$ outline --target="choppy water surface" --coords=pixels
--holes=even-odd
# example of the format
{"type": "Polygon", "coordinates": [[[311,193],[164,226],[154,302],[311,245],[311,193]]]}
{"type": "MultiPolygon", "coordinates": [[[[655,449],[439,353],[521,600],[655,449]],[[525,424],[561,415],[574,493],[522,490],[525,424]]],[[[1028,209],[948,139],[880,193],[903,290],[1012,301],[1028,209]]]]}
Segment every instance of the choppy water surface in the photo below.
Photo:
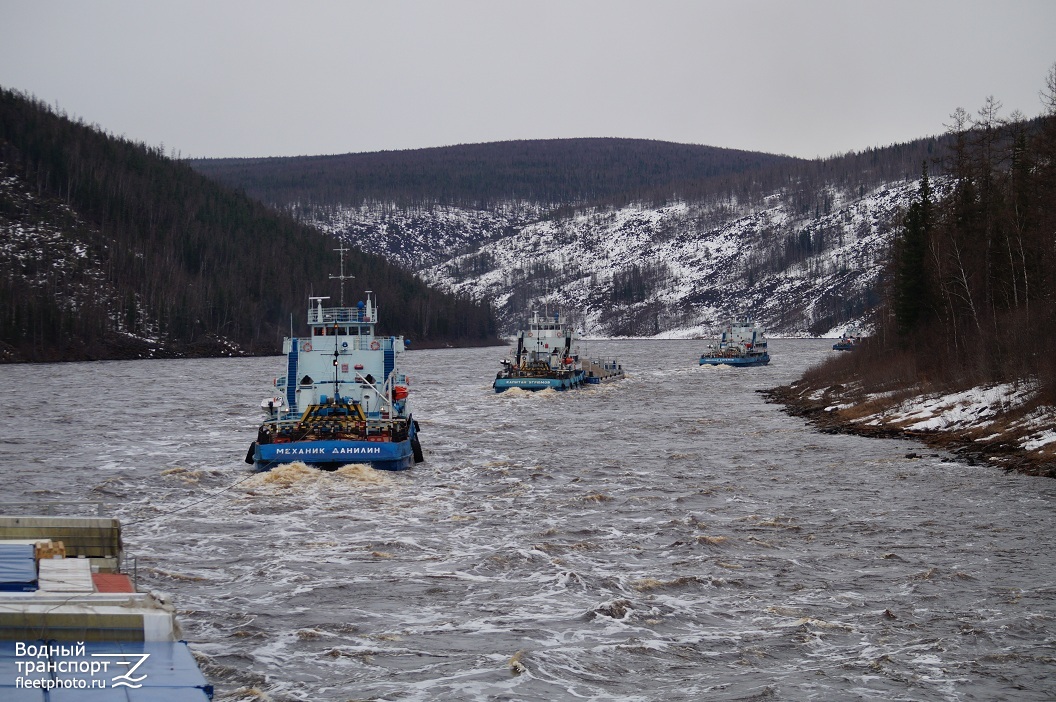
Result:
{"type": "Polygon", "coordinates": [[[254,476],[242,461],[281,358],[0,366],[0,376],[20,414],[5,420],[0,445],[6,500],[104,500],[124,524],[125,549],[137,556],[140,586],[173,594],[188,638],[222,699],[312,700],[1050,700],[1056,697],[1056,552],[1053,548],[1055,482],[932,458],[908,460],[917,444],[818,434],[754,392],[789,381],[826,355],[830,341],[774,340],[772,366],[750,370],[696,366],[702,342],[656,341],[592,342],[590,352],[620,357],[631,377],[620,383],[568,393],[493,395],[489,386],[503,349],[416,351],[405,356],[427,461],[408,472],[382,473],[356,466],[325,474],[296,465],[254,476]]]}

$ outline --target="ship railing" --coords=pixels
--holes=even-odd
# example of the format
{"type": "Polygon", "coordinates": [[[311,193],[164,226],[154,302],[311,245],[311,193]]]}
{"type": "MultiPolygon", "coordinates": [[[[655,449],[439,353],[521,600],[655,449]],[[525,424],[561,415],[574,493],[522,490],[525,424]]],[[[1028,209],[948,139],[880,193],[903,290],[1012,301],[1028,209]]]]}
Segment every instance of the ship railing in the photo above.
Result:
{"type": "Polygon", "coordinates": [[[395,373],[390,373],[388,378],[386,378],[380,389],[377,384],[369,382],[357,371],[356,379],[361,383],[369,387],[372,392],[384,403],[385,407],[389,413],[390,417],[394,417],[396,413],[392,398],[393,390],[395,383],[395,373]]]}
{"type": "MultiPolygon", "coordinates": [[[[324,339],[336,339],[335,343],[339,342],[348,344],[347,348],[341,347],[341,352],[348,350],[359,351],[372,350],[369,345],[374,341],[378,341],[379,345],[385,341],[368,334],[361,335],[353,334],[327,334],[324,339]]],[[[315,344],[319,344],[319,340],[325,337],[313,337],[311,339],[315,344]]],[[[332,353],[332,345],[327,352],[332,353]]],[[[317,350],[323,350],[323,348],[317,346],[317,350]]]]}
{"type": "Polygon", "coordinates": [[[376,321],[377,315],[377,309],[375,308],[373,317],[366,314],[366,310],[356,307],[342,307],[314,308],[310,307],[308,311],[308,324],[333,323],[339,324],[344,323],[372,323],[376,321]]]}
{"type": "Polygon", "coordinates": [[[138,583],[138,557],[127,553],[123,549],[119,558],[118,571],[129,576],[133,585],[133,590],[139,592],[138,583]]]}

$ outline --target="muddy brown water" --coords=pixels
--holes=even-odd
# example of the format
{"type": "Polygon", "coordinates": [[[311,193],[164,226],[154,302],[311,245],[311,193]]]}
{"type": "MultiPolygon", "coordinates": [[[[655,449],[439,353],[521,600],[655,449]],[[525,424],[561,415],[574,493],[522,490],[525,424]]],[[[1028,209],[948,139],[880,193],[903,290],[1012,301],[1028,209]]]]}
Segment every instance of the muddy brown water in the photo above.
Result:
{"type": "Polygon", "coordinates": [[[13,406],[0,438],[6,500],[36,503],[99,500],[124,523],[125,550],[134,556],[140,587],[172,594],[185,632],[220,700],[1050,700],[1056,698],[1056,516],[1056,482],[952,461],[909,442],[817,433],[755,392],[789,382],[830,352],[831,340],[773,340],[770,366],[747,369],[699,366],[700,341],[595,341],[588,352],[621,360],[627,380],[567,393],[492,393],[490,384],[505,349],[416,350],[404,356],[427,461],[408,471],[386,474],[354,466],[329,474],[295,465],[255,476],[242,461],[281,358],[0,366],[13,406]]]}

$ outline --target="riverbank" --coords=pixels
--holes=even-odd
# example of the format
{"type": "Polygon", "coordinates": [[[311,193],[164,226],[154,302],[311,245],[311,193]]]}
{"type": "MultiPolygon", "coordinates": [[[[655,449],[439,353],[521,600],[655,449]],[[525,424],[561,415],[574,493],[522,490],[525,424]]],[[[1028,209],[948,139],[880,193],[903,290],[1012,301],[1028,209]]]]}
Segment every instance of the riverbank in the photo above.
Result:
{"type": "Polygon", "coordinates": [[[782,405],[788,414],[805,418],[822,432],[851,434],[871,437],[912,439],[931,447],[949,452],[968,463],[992,465],[1003,470],[1056,478],[1056,408],[1041,402],[1031,384],[1023,383],[970,388],[957,391],[914,388],[882,393],[867,393],[857,385],[825,384],[802,380],[761,392],[771,402],[782,405]]]}

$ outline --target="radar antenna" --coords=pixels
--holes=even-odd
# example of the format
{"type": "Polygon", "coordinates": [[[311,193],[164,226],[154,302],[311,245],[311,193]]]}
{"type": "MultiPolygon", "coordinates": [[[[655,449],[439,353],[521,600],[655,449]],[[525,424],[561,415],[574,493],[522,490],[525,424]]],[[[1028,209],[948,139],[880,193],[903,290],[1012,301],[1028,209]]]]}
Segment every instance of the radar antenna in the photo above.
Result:
{"type": "Polygon", "coordinates": [[[344,284],[345,280],[350,280],[354,279],[354,276],[346,276],[344,273],[344,253],[350,249],[345,248],[342,241],[340,241],[338,249],[334,250],[339,252],[340,262],[340,275],[336,276],[330,275],[328,279],[340,281],[340,294],[339,301],[340,307],[344,307],[344,284]]]}

